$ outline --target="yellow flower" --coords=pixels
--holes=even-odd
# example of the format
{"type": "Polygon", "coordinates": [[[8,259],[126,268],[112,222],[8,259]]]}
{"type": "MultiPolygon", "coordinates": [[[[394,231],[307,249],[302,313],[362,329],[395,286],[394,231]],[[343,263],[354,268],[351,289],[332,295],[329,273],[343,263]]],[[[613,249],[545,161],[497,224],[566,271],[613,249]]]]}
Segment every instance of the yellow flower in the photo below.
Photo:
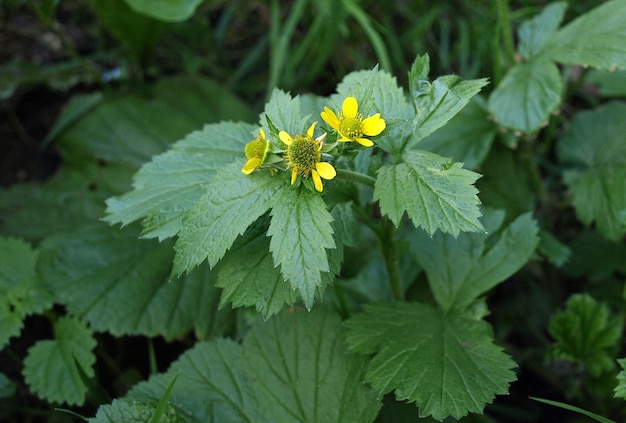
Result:
{"type": "Polygon", "coordinates": [[[259,135],[253,140],[246,144],[245,149],[245,153],[247,160],[242,169],[243,174],[250,174],[256,169],[260,168],[264,161],[269,147],[269,142],[265,138],[265,134],[262,128],[259,131],[259,135]]]}
{"type": "Polygon", "coordinates": [[[366,147],[370,147],[374,145],[372,141],[362,136],[374,136],[378,135],[387,127],[384,119],[380,118],[380,113],[377,113],[363,120],[362,114],[358,113],[358,103],[355,97],[346,97],[343,102],[342,107],[342,112],[337,116],[329,107],[324,107],[324,111],[320,113],[323,120],[334,129],[338,131],[341,137],[338,141],[355,141],[366,147]]]}
{"type": "Polygon", "coordinates": [[[306,136],[296,135],[292,138],[287,132],[283,131],[279,132],[279,137],[282,142],[287,145],[287,151],[285,157],[288,161],[287,166],[292,169],[291,184],[294,184],[298,175],[306,178],[311,172],[315,188],[318,192],[322,192],[323,186],[321,178],[328,180],[333,179],[336,175],[336,169],[329,163],[320,161],[324,138],[326,137],[326,133],[318,138],[314,139],[313,134],[317,122],[315,122],[308,128],[306,136]]]}

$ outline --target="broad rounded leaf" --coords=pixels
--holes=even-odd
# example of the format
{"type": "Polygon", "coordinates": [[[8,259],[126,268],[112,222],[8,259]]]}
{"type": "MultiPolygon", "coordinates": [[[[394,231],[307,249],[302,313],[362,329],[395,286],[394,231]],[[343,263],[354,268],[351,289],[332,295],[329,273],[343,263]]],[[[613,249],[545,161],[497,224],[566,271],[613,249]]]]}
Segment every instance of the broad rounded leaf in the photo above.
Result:
{"type": "Polygon", "coordinates": [[[528,60],[540,52],[550,37],[558,28],[563,19],[567,4],[566,2],[555,2],[547,5],[540,14],[522,23],[518,29],[519,43],[518,50],[523,57],[528,60]]]}
{"type": "Polygon", "coordinates": [[[536,132],[542,125],[547,124],[550,114],[559,107],[563,82],[557,66],[549,60],[540,58],[513,66],[492,93],[488,102],[489,111],[493,114],[497,122],[501,125],[508,128],[526,133],[536,132]]]}
{"type": "MultiPolygon", "coordinates": [[[[157,409],[157,402],[141,402],[126,400],[114,399],[112,403],[104,405],[99,407],[95,417],[87,420],[88,423],[151,423],[157,409]]],[[[159,423],[183,423],[191,421],[178,415],[175,409],[170,405],[160,417],[159,423]]]]}

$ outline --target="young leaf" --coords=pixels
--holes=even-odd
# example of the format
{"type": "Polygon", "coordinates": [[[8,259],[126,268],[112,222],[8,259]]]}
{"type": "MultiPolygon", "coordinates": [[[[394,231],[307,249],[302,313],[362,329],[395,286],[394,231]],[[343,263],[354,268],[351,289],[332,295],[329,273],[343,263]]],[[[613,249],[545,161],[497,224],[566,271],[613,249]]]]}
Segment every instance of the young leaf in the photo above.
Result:
{"type": "Polygon", "coordinates": [[[34,250],[29,244],[19,239],[0,237],[0,351],[7,344],[10,338],[19,334],[23,326],[23,321],[28,315],[40,312],[52,306],[54,299],[53,295],[47,291],[37,275],[35,267],[38,256],[38,251],[34,250]]]}
{"type": "Polygon", "coordinates": [[[516,365],[499,347],[495,346],[487,323],[452,313],[445,314],[431,307],[415,303],[396,303],[392,304],[365,305],[364,312],[351,317],[346,323],[348,330],[347,341],[351,351],[367,354],[375,354],[367,367],[366,379],[378,393],[383,394],[394,391],[398,400],[415,401],[422,417],[430,415],[439,420],[451,416],[457,419],[471,412],[481,413],[485,405],[493,400],[496,394],[507,394],[509,383],[515,380],[515,374],[510,370],[516,365]]]}
{"type": "Polygon", "coordinates": [[[570,297],[565,311],[555,313],[550,322],[549,329],[550,334],[557,341],[551,350],[554,357],[584,364],[590,375],[597,378],[604,373],[612,371],[615,367],[613,349],[617,346],[622,330],[622,320],[612,317],[608,308],[605,304],[597,301],[587,294],[575,294],[570,297]]]}
{"type": "Polygon", "coordinates": [[[511,68],[490,96],[488,102],[489,111],[493,114],[499,124],[505,127],[527,133],[535,132],[548,121],[550,113],[557,109],[560,103],[563,83],[558,67],[550,60],[543,58],[536,58],[529,62],[517,64],[511,68]]]}
{"type": "Polygon", "coordinates": [[[206,259],[212,268],[220,260],[238,236],[244,233],[246,229],[272,206],[281,190],[286,190],[290,188],[285,179],[273,176],[266,172],[257,172],[251,175],[244,175],[241,171],[241,164],[235,163],[221,168],[217,173],[205,186],[205,193],[187,213],[175,247],[174,273],[179,275],[192,269],[206,259]]]}
{"type": "Polygon", "coordinates": [[[157,237],[161,239],[174,236],[181,229],[183,216],[204,193],[203,187],[224,165],[236,160],[245,164],[244,145],[254,138],[254,126],[242,123],[225,122],[216,124],[207,125],[200,131],[193,132],[177,143],[167,152],[153,158],[151,162],[144,164],[135,176],[133,186],[134,190],[118,197],[113,197],[107,200],[107,209],[104,220],[110,223],[121,223],[125,225],[144,217],[144,237],[157,237]]]}
{"type": "Polygon", "coordinates": [[[540,52],[553,33],[557,30],[563,19],[567,6],[567,2],[554,2],[545,6],[541,13],[530,19],[523,22],[520,26],[518,32],[519,40],[518,51],[527,61],[540,52]]]}
{"type": "Polygon", "coordinates": [[[558,148],[559,159],[568,169],[563,176],[571,192],[576,212],[582,222],[588,225],[595,221],[598,230],[609,239],[617,241],[626,233],[626,228],[623,224],[622,213],[626,208],[626,145],[623,141],[623,135],[626,131],[626,120],[622,119],[626,111],[626,104],[614,102],[592,111],[581,112],[575,116],[568,131],[559,139],[558,148]]]}
{"type": "Polygon", "coordinates": [[[412,250],[419,264],[425,269],[431,289],[437,302],[444,311],[456,310],[460,312],[474,302],[478,297],[510,276],[525,264],[534,251],[539,241],[537,224],[528,213],[519,217],[503,230],[496,241],[490,239],[498,229],[504,216],[490,216],[499,220],[489,228],[489,234],[476,234],[464,233],[455,238],[450,235],[438,233],[430,237],[423,232],[416,232],[412,246],[412,250]]]}
{"type": "Polygon", "coordinates": [[[129,227],[122,230],[101,224],[48,238],[42,245],[38,269],[47,287],[57,295],[71,313],[83,317],[94,330],[107,331],[116,335],[131,334],[141,334],[149,336],[163,335],[167,340],[182,336],[190,330],[195,330],[200,338],[206,338],[220,330],[227,313],[217,313],[219,292],[213,285],[214,273],[205,267],[172,281],[170,276],[173,253],[171,242],[161,243],[151,240],[140,240],[137,228],[129,227]]]}
{"type": "MultiPolygon", "coordinates": [[[[155,402],[142,402],[132,401],[125,399],[114,399],[112,403],[100,406],[95,417],[87,420],[88,423],[116,423],[125,422],[150,423],[155,413],[157,405],[155,402]]],[[[183,417],[170,405],[166,408],[165,412],[158,421],[160,423],[185,423],[198,422],[197,420],[183,417]]]]}
{"type": "Polygon", "coordinates": [[[87,388],[82,380],[77,365],[81,367],[90,378],[94,376],[93,366],[96,359],[92,351],[97,344],[91,332],[83,322],[71,317],[61,317],[54,326],[55,340],[38,341],[29,351],[24,363],[23,373],[26,381],[32,391],[40,397],[53,402],[81,405],[84,401],[87,388]]]}
{"type": "Polygon", "coordinates": [[[221,299],[221,305],[231,302],[234,307],[247,306],[255,306],[265,319],[278,312],[285,304],[292,305],[296,300],[295,292],[288,282],[284,280],[279,268],[275,266],[270,251],[270,244],[269,239],[266,235],[266,225],[251,225],[243,236],[237,239],[229,251],[220,263],[216,286],[223,288],[221,299]]]}
{"type": "Polygon", "coordinates": [[[626,3],[622,0],[612,0],[604,3],[587,13],[579,17],[558,31],[546,44],[543,54],[556,61],[566,64],[575,64],[606,69],[618,67],[622,68],[626,67],[626,25],[624,25],[624,16],[626,16],[626,3]]]}
{"type": "Polygon", "coordinates": [[[462,162],[465,168],[476,169],[486,158],[497,132],[497,127],[492,120],[488,119],[488,113],[485,100],[479,96],[475,96],[466,106],[445,125],[418,143],[420,149],[427,150],[446,157],[452,157],[455,161],[462,162]]]}
{"type": "Polygon", "coordinates": [[[181,372],[173,389],[171,404],[199,421],[258,422],[291,423],[295,421],[305,422],[372,423],[381,405],[370,388],[360,382],[366,361],[360,357],[345,352],[343,345],[345,333],[338,315],[316,311],[310,313],[301,311],[281,314],[265,322],[260,322],[247,334],[242,347],[229,340],[217,339],[208,343],[198,343],[171,366],[167,373],[155,376],[133,388],[128,397],[139,401],[153,401],[160,398],[173,374],[181,372]]]}
{"type": "Polygon", "coordinates": [[[374,199],[379,201],[382,213],[388,216],[397,227],[405,210],[416,227],[421,227],[431,236],[437,229],[456,236],[462,231],[482,231],[483,227],[478,218],[481,216],[476,188],[472,185],[481,175],[462,168],[461,163],[456,163],[435,154],[419,150],[404,152],[404,163],[383,166],[380,170],[375,184],[374,199]]]}
{"type": "Polygon", "coordinates": [[[272,218],[267,234],[271,237],[270,248],[276,266],[280,265],[282,275],[302,297],[307,308],[312,308],[316,290],[322,285],[322,278],[320,272],[330,272],[326,249],[335,248],[331,223],[332,219],[321,196],[308,190],[288,187],[279,191],[273,199],[272,218]]]}

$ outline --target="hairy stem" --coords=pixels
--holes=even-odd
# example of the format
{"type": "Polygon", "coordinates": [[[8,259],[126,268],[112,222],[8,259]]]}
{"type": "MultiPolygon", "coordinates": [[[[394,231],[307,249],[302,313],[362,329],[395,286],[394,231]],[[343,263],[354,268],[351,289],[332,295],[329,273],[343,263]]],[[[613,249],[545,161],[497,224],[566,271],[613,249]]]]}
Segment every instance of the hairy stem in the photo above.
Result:
{"type": "Polygon", "coordinates": [[[351,181],[360,183],[374,188],[376,179],[370,176],[356,172],[348,170],[342,169],[336,169],[337,174],[337,178],[351,181]]]}
{"type": "Polygon", "coordinates": [[[388,273],[390,287],[394,300],[399,301],[404,301],[404,295],[401,287],[398,266],[398,262],[394,242],[394,238],[396,230],[391,221],[385,218],[380,232],[379,233],[379,238],[386,268],[388,273]]]}

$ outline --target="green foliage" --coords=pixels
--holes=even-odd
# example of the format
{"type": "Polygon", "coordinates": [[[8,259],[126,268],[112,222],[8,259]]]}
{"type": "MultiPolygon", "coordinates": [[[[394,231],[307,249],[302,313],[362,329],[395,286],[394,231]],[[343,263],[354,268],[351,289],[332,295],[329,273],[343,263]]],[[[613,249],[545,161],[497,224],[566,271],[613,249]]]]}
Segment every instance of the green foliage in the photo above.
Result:
{"type": "Polygon", "coordinates": [[[366,379],[378,393],[385,393],[395,390],[396,399],[416,402],[422,416],[431,415],[436,419],[443,420],[447,415],[458,419],[470,412],[480,413],[485,405],[493,400],[495,395],[507,392],[508,384],[516,379],[511,369],[516,365],[500,348],[494,345],[489,325],[462,314],[446,313],[426,305],[406,303],[367,305],[364,312],[351,317],[346,323],[349,329],[347,340],[351,350],[364,354],[376,354],[367,367],[366,379]]]}
{"type": "Polygon", "coordinates": [[[618,383],[615,389],[615,396],[626,400],[626,359],[617,359],[618,363],[621,368],[621,370],[617,376],[618,383]]]}
{"type": "Polygon", "coordinates": [[[30,348],[24,362],[24,377],[31,390],[51,402],[66,403],[70,405],[83,403],[87,388],[82,377],[81,372],[90,378],[94,376],[93,366],[97,358],[92,352],[97,343],[86,324],[73,317],[64,317],[54,324],[55,340],[40,341],[30,348]]]}
{"type": "Polygon", "coordinates": [[[130,7],[137,12],[167,22],[175,22],[184,21],[194,14],[195,10],[203,0],[125,0],[130,7]]]}
{"type": "MultiPolygon", "coordinates": [[[[110,405],[105,405],[99,408],[95,417],[87,420],[90,423],[116,423],[120,422],[137,423],[152,423],[156,410],[157,404],[153,402],[147,403],[125,400],[119,400],[115,399],[110,405]]],[[[162,423],[187,423],[189,420],[177,414],[176,410],[172,406],[168,406],[166,411],[157,422],[162,423]]]]}

